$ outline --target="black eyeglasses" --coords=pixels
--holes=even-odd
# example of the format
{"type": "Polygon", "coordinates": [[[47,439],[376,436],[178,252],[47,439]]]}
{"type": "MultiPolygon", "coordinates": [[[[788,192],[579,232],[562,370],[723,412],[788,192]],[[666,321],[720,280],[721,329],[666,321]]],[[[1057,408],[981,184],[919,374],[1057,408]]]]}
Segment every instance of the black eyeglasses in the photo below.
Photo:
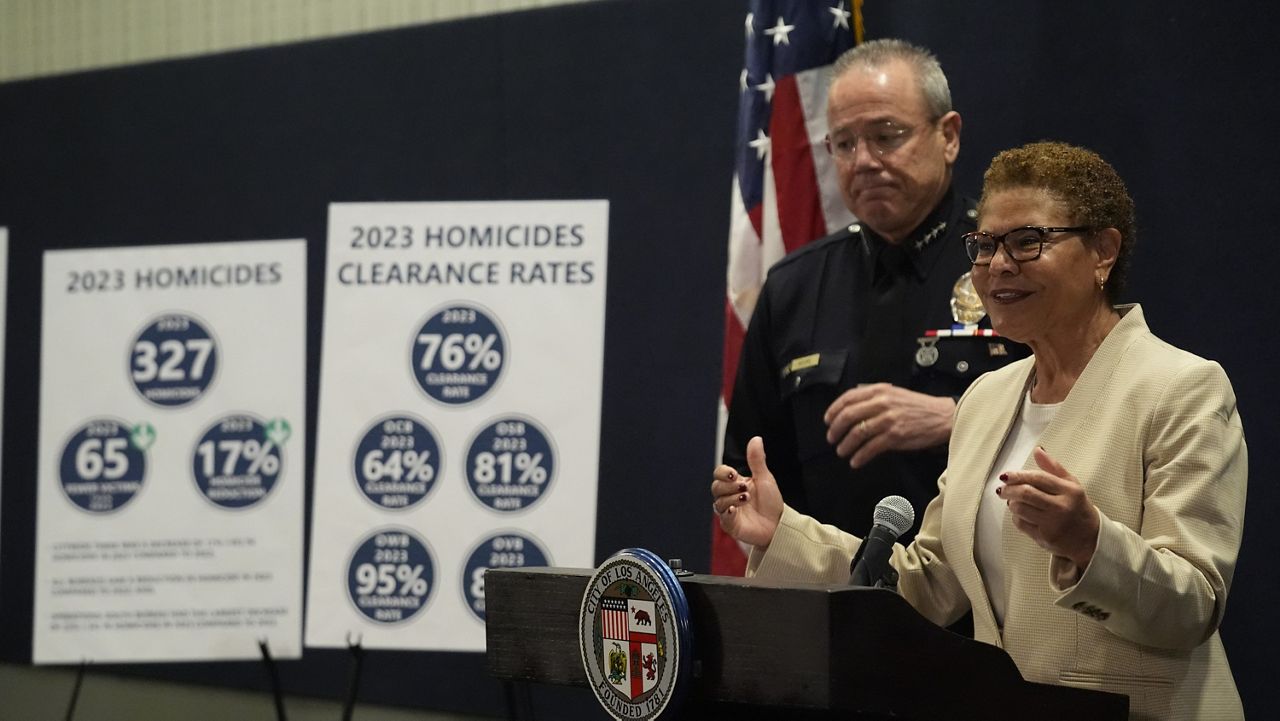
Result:
{"type": "Polygon", "coordinates": [[[998,245],[1002,243],[1010,258],[1018,262],[1030,261],[1039,258],[1045,245],[1059,242],[1064,239],[1049,240],[1047,236],[1051,233],[1068,232],[1072,233],[1091,232],[1092,228],[1087,226],[1060,227],[1022,226],[1000,235],[980,231],[963,234],[966,252],[973,265],[982,266],[989,265],[994,259],[998,245]]]}

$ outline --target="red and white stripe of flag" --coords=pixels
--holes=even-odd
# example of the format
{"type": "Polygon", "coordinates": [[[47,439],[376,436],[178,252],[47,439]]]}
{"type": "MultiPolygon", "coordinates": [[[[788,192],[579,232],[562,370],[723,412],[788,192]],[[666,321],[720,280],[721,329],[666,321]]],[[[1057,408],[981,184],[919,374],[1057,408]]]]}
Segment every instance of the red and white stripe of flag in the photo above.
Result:
{"type": "Polygon", "coordinates": [[[602,636],[605,638],[625,640],[629,638],[628,625],[628,613],[624,610],[620,610],[602,609],[601,615],[602,631],[602,636]]]}

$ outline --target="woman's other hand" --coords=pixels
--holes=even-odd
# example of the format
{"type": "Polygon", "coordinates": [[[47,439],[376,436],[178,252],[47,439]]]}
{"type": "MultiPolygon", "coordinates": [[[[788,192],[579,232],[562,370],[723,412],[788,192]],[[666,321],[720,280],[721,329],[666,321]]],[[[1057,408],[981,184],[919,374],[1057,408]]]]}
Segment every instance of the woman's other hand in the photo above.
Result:
{"type": "Polygon", "coordinates": [[[1007,502],[1015,527],[1033,539],[1038,545],[1054,554],[1071,560],[1082,572],[1088,565],[1096,548],[1099,529],[1099,515],[1078,481],[1042,448],[1037,446],[1033,455],[1040,470],[1009,471],[1002,475],[1005,485],[997,490],[998,495],[1007,502]]]}

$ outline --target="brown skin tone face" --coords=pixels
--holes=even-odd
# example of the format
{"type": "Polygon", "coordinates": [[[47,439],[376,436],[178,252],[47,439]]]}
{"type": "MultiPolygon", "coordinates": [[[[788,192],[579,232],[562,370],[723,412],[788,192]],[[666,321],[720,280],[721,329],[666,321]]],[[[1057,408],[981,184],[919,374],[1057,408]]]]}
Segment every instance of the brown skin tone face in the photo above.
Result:
{"type": "MultiPolygon", "coordinates": [[[[1036,357],[1039,381],[1053,380],[1057,373],[1083,369],[1093,351],[1119,319],[1098,285],[1098,278],[1107,278],[1119,248],[1119,233],[1113,229],[1101,229],[1092,233],[1068,232],[1051,234],[1038,259],[1021,262],[1012,260],[1001,246],[988,266],[974,266],[972,279],[995,329],[1002,335],[1030,345],[1036,357]]],[[[1063,202],[1042,188],[1014,188],[997,192],[984,199],[979,228],[996,236],[1023,225],[1066,227],[1077,225],[1063,202]]]]}

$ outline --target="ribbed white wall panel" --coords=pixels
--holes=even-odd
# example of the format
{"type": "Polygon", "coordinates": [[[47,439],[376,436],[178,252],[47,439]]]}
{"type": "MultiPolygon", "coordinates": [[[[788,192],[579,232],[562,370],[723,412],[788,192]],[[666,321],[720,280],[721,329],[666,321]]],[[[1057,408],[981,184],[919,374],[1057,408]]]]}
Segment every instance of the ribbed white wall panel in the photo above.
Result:
{"type": "Polygon", "coordinates": [[[488,14],[593,0],[0,0],[0,81],[289,42],[488,14]]]}

